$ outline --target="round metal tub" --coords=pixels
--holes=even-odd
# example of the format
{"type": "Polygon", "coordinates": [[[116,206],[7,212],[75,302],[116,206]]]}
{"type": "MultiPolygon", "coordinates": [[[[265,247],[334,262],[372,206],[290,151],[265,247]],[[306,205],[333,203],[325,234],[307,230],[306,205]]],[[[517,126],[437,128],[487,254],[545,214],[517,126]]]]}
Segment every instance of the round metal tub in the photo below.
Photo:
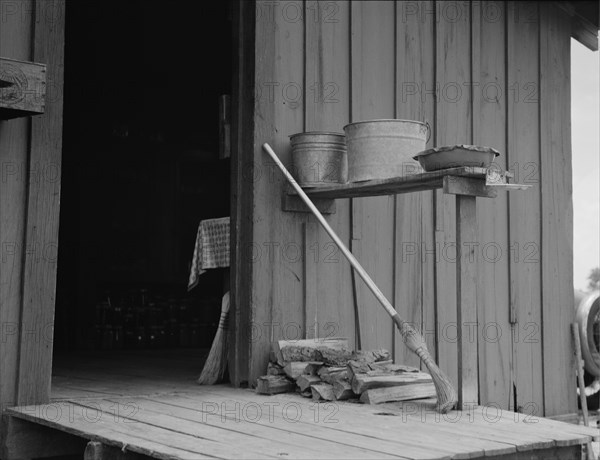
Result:
{"type": "Polygon", "coordinates": [[[347,182],[348,169],[346,143],[345,135],[339,133],[319,132],[296,133],[290,137],[292,149],[292,173],[300,185],[304,187],[317,187],[343,183],[347,182]]]}
{"type": "Polygon", "coordinates": [[[425,150],[428,126],[420,121],[388,119],[390,120],[374,120],[351,123],[344,127],[348,152],[348,178],[350,182],[405,176],[423,172],[419,162],[413,159],[413,155],[425,150]]]}

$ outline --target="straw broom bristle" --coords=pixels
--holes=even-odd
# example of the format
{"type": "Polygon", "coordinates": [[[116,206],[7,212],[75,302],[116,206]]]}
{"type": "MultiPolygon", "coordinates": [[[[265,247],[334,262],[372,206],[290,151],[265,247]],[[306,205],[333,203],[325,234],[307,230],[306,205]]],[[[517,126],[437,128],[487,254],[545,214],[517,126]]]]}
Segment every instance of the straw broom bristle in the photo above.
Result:
{"type": "Polygon", "coordinates": [[[431,356],[427,348],[426,343],[422,335],[418,332],[408,323],[402,320],[397,313],[392,317],[401,334],[407,347],[412,351],[419,356],[429,371],[435,387],[437,396],[437,408],[439,412],[445,413],[453,409],[458,401],[457,393],[449,379],[437,365],[431,356]]]}
{"type": "Polygon", "coordinates": [[[197,382],[202,385],[212,385],[218,383],[223,379],[227,365],[228,345],[227,330],[228,332],[228,316],[230,305],[230,296],[228,291],[223,297],[222,301],[221,314],[218,328],[209,353],[200,376],[197,382]]]}

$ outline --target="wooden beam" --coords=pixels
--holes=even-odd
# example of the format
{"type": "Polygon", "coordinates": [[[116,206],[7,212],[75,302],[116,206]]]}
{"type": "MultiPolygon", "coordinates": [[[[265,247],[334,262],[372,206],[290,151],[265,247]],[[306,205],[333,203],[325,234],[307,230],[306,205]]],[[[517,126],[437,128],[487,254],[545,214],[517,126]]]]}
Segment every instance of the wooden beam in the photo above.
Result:
{"type": "Polygon", "coordinates": [[[570,35],[569,24],[564,21],[564,14],[559,8],[540,8],[540,113],[540,130],[541,250],[542,299],[541,334],[543,353],[544,415],[550,416],[573,412],[577,409],[576,392],[568,390],[574,385],[575,361],[572,351],[570,325],[574,320],[573,295],[573,243],[572,164],[570,110],[570,35]]]}
{"type": "Polygon", "coordinates": [[[23,420],[4,414],[2,426],[0,450],[0,458],[7,460],[31,458],[41,458],[68,455],[81,455],[85,448],[87,440],[73,435],[32,422],[23,420]]]}
{"type": "Polygon", "coordinates": [[[232,111],[231,140],[231,180],[230,205],[232,218],[230,235],[231,253],[231,292],[229,374],[232,383],[237,386],[248,382],[250,352],[252,265],[252,259],[249,255],[253,242],[254,209],[253,205],[254,183],[252,179],[254,171],[253,150],[254,122],[254,92],[246,89],[254,87],[254,67],[255,21],[256,7],[255,2],[235,1],[233,7],[232,36],[236,57],[233,61],[232,111]]]}
{"type": "Polygon", "coordinates": [[[463,195],[484,197],[491,198],[495,198],[497,194],[496,190],[489,186],[487,186],[484,179],[476,179],[463,177],[445,176],[443,179],[443,190],[445,194],[463,195]]]}
{"type": "MultiPolygon", "coordinates": [[[[464,177],[485,179],[486,173],[486,169],[477,167],[467,167],[466,166],[443,170],[386,179],[372,180],[358,182],[332,186],[314,188],[304,190],[311,199],[328,199],[362,197],[389,195],[436,189],[443,187],[443,178],[446,176],[464,177]]],[[[294,195],[294,191],[289,193],[294,195]]]]}
{"type": "Polygon", "coordinates": [[[456,195],[456,283],[457,309],[458,353],[458,383],[459,409],[463,410],[474,404],[478,404],[478,336],[476,294],[477,284],[477,239],[478,233],[476,217],[476,198],[472,196],[456,195]]]}
{"type": "MultiPolygon", "coordinates": [[[[288,212],[294,212],[311,213],[310,209],[306,205],[298,196],[293,196],[292,194],[284,193],[282,195],[282,210],[288,212]]],[[[335,214],[336,210],[336,202],[332,199],[315,199],[313,202],[319,211],[323,214],[335,214]]]]}
{"type": "Polygon", "coordinates": [[[34,21],[34,59],[48,64],[48,81],[54,82],[47,93],[52,103],[47,105],[45,115],[32,119],[29,161],[31,166],[27,202],[26,230],[24,243],[23,300],[20,327],[20,349],[17,396],[17,405],[48,402],[50,396],[56,280],[60,197],[60,178],[62,151],[63,111],[62,89],[63,85],[65,0],[37,0],[35,14],[51,14],[54,20],[34,21]],[[49,175],[41,171],[55,171],[57,175],[49,175]]]}
{"type": "Polygon", "coordinates": [[[109,446],[96,441],[90,441],[87,445],[84,452],[84,460],[138,460],[151,459],[151,457],[145,455],[123,450],[114,446],[109,446]]]}
{"type": "Polygon", "coordinates": [[[0,119],[7,119],[44,113],[45,107],[46,83],[46,65],[38,63],[9,59],[0,57],[0,119]]]}
{"type": "Polygon", "coordinates": [[[557,1],[553,3],[568,14],[571,18],[571,36],[588,48],[593,51],[598,51],[598,26],[595,25],[587,18],[578,13],[572,2],[562,1],[557,1]]]}
{"type": "MultiPolygon", "coordinates": [[[[313,339],[319,337],[317,289],[318,284],[317,275],[317,266],[318,260],[314,260],[314,254],[312,250],[315,244],[319,245],[318,238],[318,230],[316,222],[310,220],[307,222],[303,223],[303,257],[304,301],[304,339],[313,339]]],[[[314,219],[311,215],[308,219],[314,219]]]]}

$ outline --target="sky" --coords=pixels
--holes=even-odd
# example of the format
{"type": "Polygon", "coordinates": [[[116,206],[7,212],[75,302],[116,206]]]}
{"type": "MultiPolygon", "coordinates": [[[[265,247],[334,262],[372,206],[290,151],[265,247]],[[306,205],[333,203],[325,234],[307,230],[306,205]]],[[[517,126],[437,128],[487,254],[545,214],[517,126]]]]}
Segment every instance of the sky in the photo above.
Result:
{"type": "Polygon", "coordinates": [[[587,278],[591,269],[600,266],[600,146],[600,51],[593,52],[575,40],[571,40],[572,143],[574,230],[574,285],[576,289],[586,290],[588,283],[587,278]]]}

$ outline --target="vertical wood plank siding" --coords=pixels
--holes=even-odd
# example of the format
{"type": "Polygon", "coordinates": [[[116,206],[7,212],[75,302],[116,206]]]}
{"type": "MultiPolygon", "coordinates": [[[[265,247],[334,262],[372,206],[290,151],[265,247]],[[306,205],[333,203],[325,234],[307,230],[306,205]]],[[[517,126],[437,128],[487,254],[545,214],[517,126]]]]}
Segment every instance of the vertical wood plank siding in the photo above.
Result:
{"type": "Polygon", "coordinates": [[[576,393],[567,390],[571,388],[575,367],[571,335],[567,325],[573,321],[574,302],[573,295],[573,225],[570,108],[570,40],[564,39],[570,35],[568,22],[564,20],[564,14],[558,8],[541,8],[540,22],[540,163],[541,217],[542,322],[544,397],[545,413],[550,416],[564,413],[567,408],[576,408],[576,393]]]}
{"type": "MultiPolygon", "coordinates": [[[[499,193],[496,199],[477,200],[477,212],[479,231],[479,274],[477,295],[478,319],[481,324],[479,338],[479,359],[480,371],[480,396],[482,401],[492,401],[507,409],[512,395],[510,369],[512,349],[508,310],[509,296],[508,224],[508,194],[499,193]]],[[[506,131],[507,120],[506,87],[506,24],[507,10],[504,2],[482,2],[478,11],[479,27],[473,30],[473,55],[479,58],[473,60],[473,91],[475,96],[473,102],[473,142],[479,145],[494,145],[503,154],[494,161],[504,170],[507,166],[506,131]]]]}
{"type": "MultiPolygon", "coordinates": [[[[432,192],[396,196],[395,208],[396,216],[395,223],[394,304],[403,314],[404,319],[410,322],[419,330],[435,331],[435,320],[427,316],[434,314],[433,289],[433,258],[422,261],[422,249],[433,246],[432,192]]],[[[434,18],[430,14],[421,21],[416,21],[411,17],[414,10],[433,11],[434,6],[433,2],[426,1],[417,3],[397,2],[396,21],[396,119],[411,119],[428,122],[434,131],[434,97],[422,98],[418,88],[434,86],[435,47],[433,30],[434,18]]],[[[394,354],[396,361],[419,367],[421,361],[405,346],[399,333],[395,332],[394,354]]],[[[436,354],[435,333],[425,333],[431,353],[436,354]]],[[[432,133],[428,146],[432,146],[434,137],[432,133]]]]}
{"type": "Polygon", "coordinates": [[[36,4],[34,28],[33,61],[48,63],[47,84],[47,103],[44,115],[32,118],[29,160],[30,173],[28,186],[26,228],[25,234],[27,246],[25,250],[23,277],[23,301],[20,325],[20,348],[17,403],[21,405],[42,403],[49,399],[52,367],[54,316],[58,251],[59,212],[60,200],[62,145],[64,49],[65,4],[64,0],[38,0],[36,4]],[[56,175],[48,175],[43,172],[55,170],[56,175]]]}
{"type": "MultiPolygon", "coordinates": [[[[250,383],[265,371],[271,339],[340,335],[355,339],[354,300],[358,302],[362,348],[392,348],[396,361],[418,365],[374,298],[359,279],[354,294],[349,266],[309,214],[281,212],[282,178],[260,149],[263,142],[270,142],[285,163],[291,165],[289,135],[306,130],[340,131],[348,121],[394,117],[428,121],[433,131],[428,146],[461,143],[486,144],[502,151],[495,163],[514,172],[517,180],[535,185],[531,191],[478,200],[479,240],[478,321],[480,402],[531,413],[551,415],[575,412],[576,406],[570,385],[573,365],[569,340],[569,324],[573,316],[572,269],[572,226],[569,100],[570,31],[567,19],[551,4],[495,1],[473,2],[392,1],[374,2],[257,2],[256,29],[256,93],[254,143],[254,167],[259,171],[253,183],[253,246],[251,294],[246,301],[252,318],[249,373],[250,383]]],[[[336,213],[327,218],[404,317],[422,329],[436,358],[456,383],[455,200],[438,192],[422,192],[405,196],[339,200],[336,213]]]]}
{"type": "MultiPolygon", "coordinates": [[[[395,112],[394,90],[395,86],[395,2],[383,1],[381,2],[351,2],[351,99],[352,121],[394,118],[395,112]]],[[[353,220],[352,225],[360,229],[360,237],[353,240],[353,249],[363,266],[388,299],[393,299],[394,273],[394,227],[395,213],[393,196],[382,196],[357,199],[353,199],[353,220]]],[[[357,279],[357,298],[359,309],[362,347],[370,349],[380,347],[391,350],[393,328],[389,317],[361,279],[357,279]]]]}
{"type": "Polygon", "coordinates": [[[51,376],[54,311],[58,240],[62,139],[62,116],[65,2],[61,0],[48,0],[11,2],[2,0],[0,4],[0,55],[9,58],[34,61],[47,64],[47,79],[45,113],[35,117],[0,121],[0,399],[1,409],[19,404],[45,403],[49,400],[51,376]]]}
{"type": "Polygon", "coordinates": [[[541,343],[542,307],[540,250],[541,246],[540,202],[541,192],[539,179],[540,151],[539,137],[531,134],[540,132],[539,107],[539,13],[536,4],[509,3],[507,29],[508,63],[507,74],[509,89],[506,94],[508,109],[508,127],[507,166],[520,181],[534,185],[533,193],[509,195],[510,217],[509,227],[510,237],[510,293],[509,320],[512,326],[511,335],[513,347],[513,375],[516,391],[516,409],[540,414],[543,406],[542,351],[541,343]]]}
{"type": "MultiPolygon", "coordinates": [[[[351,89],[350,66],[350,2],[342,1],[331,3],[308,1],[305,6],[305,15],[306,51],[305,55],[306,75],[304,84],[306,105],[305,118],[306,131],[318,131],[343,132],[342,127],[350,121],[350,93],[351,89]]],[[[306,216],[312,230],[308,235],[305,264],[315,266],[316,283],[311,287],[310,280],[305,280],[306,293],[314,289],[316,317],[307,310],[307,325],[320,337],[339,335],[352,338],[354,334],[354,317],[350,267],[339,250],[311,214],[306,216]]],[[[350,237],[350,200],[337,200],[335,214],[327,216],[332,227],[339,230],[339,236],[348,244],[350,237]]],[[[315,334],[307,330],[307,338],[315,334]]]]}
{"type": "MultiPolygon", "coordinates": [[[[2,409],[15,402],[17,391],[18,356],[19,346],[19,325],[22,301],[22,280],[26,207],[27,177],[30,119],[19,118],[7,121],[0,121],[0,248],[0,324],[2,335],[0,342],[0,402],[2,409]]],[[[15,13],[3,15],[0,25],[0,56],[22,60],[31,60],[32,35],[31,30],[31,17],[22,16],[20,8],[31,11],[33,1],[26,1],[19,4],[5,0],[0,0],[0,11],[11,11],[15,13]]]]}

